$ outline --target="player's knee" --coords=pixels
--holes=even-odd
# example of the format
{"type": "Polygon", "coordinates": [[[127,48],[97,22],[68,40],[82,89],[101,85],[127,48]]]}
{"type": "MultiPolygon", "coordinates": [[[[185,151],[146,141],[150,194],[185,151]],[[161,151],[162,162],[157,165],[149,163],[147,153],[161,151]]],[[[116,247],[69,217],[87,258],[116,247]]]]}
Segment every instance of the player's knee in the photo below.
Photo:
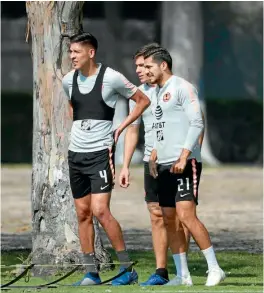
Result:
{"type": "Polygon", "coordinates": [[[161,210],[160,212],[159,211],[151,213],[151,222],[152,226],[159,227],[164,226],[164,221],[163,216],[161,210]]]}
{"type": "Polygon", "coordinates": [[[77,210],[77,217],[78,223],[87,222],[92,222],[92,214],[91,210],[86,208],[87,207],[81,208],[79,207],[77,210]]]}
{"type": "MultiPolygon", "coordinates": [[[[192,214],[190,212],[183,210],[181,211],[177,211],[178,220],[182,223],[188,226],[188,223],[191,221],[193,221],[192,214]]],[[[181,228],[182,228],[180,224],[179,226],[181,228]]]]}
{"type": "Polygon", "coordinates": [[[154,203],[148,203],[148,209],[150,213],[151,218],[159,217],[159,218],[163,216],[161,207],[160,207],[158,203],[154,202],[156,203],[152,202],[154,203]]]}
{"type": "Polygon", "coordinates": [[[164,214],[163,217],[164,224],[166,228],[168,228],[172,226],[175,227],[175,217],[171,215],[167,214],[164,214]]]}
{"type": "Polygon", "coordinates": [[[109,209],[106,208],[101,206],[99,206],[95,208],[94,207],[93,212],[94,216],[97,218],[100,223],[107,221],[109,221],[109,218],[111,214],[110,213],[109,209]]]}

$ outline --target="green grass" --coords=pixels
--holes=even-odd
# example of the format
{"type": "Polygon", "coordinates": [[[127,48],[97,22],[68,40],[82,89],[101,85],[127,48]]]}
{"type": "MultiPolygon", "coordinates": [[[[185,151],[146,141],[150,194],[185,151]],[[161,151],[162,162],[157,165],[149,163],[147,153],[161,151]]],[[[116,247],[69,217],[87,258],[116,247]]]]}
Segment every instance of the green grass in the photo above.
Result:
{"type": "MultiPolygon", "coordinates": [[[[140,287],[137,285],[121,287],[113,287],[106,285],[95,287],[75,287],[77,288],[62,287],[55,289],[42,289],[43,291],[51,293],[70,293],[75,292],[79,293],[84,292],[88,293],[97,292],[113,293],[118,292],[127,292],[131,293],[144,292],[219,292],[227,292],[231,293],[246,292],[258,293],[263,292],[263,257],[259,254],[253,254],[238,252],[222,252],[216,253],[221,266],[227,275],[226,280],[219,286],[212,288],[206,288],[204,284],[206,280],[206,274],[207,266],[201,254],[196,252],[191,252],[188,257],[189,261],[189,267],[193,280],[194,286],[189,288],[183,286],[177,287],[140,287]]],[[[152,252],[135,251],[130,253],[134,260],[139,260],[135,268],[139,275],[139,281],[145,281],[155,269],[155,262],[152,252]]],[[[20,259],[24,259],[28,256],[26,252],[14,252],[10,253],[2,253],[1,260],[3,264],[7,265],[20,263],[20,259]]],[[[33,277],[26,284],[23,279],[16,284],[23,285],[34,285],[51,281],[58,277],[52,276],[45,280],[33,277]]],[[[118,266],[114,271],[102,273],[100,277],[104,280],[116,274],[118,269],[118,266]]],[[[62,283],[67,284],[76,281],[83,275],[77,273],[62,283]]],[[[168,267],[170,274],[171,279],[175,270],[171,257],[169,255],[169,263],[168,267]]],[[[10,281],[10,274],[8,277],[2,270],[1,275],[3,284],[8,278],[10,281]]],[[[29,292],[29,289],[13,289],[7,292],[29,292]]],[[[32,291],[37,291],[31,288],[32,291]]]]}

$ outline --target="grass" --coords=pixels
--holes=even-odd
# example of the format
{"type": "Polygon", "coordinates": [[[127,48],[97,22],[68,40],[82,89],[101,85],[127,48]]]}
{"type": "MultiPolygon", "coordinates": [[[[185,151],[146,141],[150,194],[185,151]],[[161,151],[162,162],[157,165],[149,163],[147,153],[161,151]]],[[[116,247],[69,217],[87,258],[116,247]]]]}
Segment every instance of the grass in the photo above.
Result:
{"type": "MultiPolygon", "coordinates": [[[[95,287],[65,287],[42,289],[44,291],[50,293],[70,293],[74,292],[79,293],[84,292],[88,293],[99,292],[111,293],[120,292],[138,293],[157,292],[167,293],[174,292],[225,292],[234,293],[238,292],[257,293],[263,292],[263,258],[261,254],[253,254],[238,252],[220,252],[217,254],[219,262],[227,275],[226,280],[219,286],[212,288],[206,288],[204,284],[206,280],[206,274],[207,266],[201,254],[194,252],[190,252],[188,257],[189,261],[189,267],[193,280],[194,286],[188,288],[183,286],[177,287],[170,287],[166,286],[156,287],[141,287],[136,285],[121,287],[113,287],[106,285],[95,287]]],[[[131,251],[132,259],[139,261],[135,268],[139,275],[139,281],[145,281],[155,269],[155,261],[153,256],[153,252],[139,251],[131,251]]],[[[12,252],[10,253],[4,252],[1,257],[2,265],[8,265],[20,263],[20,260],[27,258],[28,252],[12,252]]],[[[25,283],[24,279],[20,280],[16,285],[34,285],[52,281],[59,276],[46,278],[46,280],[34,277],[31,277],[28,283],[25,283]]],[[[82,275],[80,273],[76,273],[64,282],[64,284],[70,284],[80,279],[82,275]]],[[[104,280],[117,274],[118,266],[114,271],[102,273],[100,277],[104,280]]],[[[168,267],[170,274],[171,279],[175,270],[173,262],[170,256],[168,267]]],[[[12,276],[6,274],[3,269],[1,272],[2,284],[12,276]]],[[[35,289],[13,289],[8,292],[25,292],[36,291],[35,289]]]]}

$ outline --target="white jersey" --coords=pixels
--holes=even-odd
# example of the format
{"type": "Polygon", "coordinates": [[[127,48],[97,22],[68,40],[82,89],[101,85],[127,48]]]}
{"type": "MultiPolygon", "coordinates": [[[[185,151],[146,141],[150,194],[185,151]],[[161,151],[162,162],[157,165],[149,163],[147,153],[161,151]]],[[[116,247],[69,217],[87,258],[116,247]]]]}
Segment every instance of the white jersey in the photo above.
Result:
{"type": "Polygon", "coordinates": [[[197,162],[201,162],[201,158],[200,147],[198,141],[200,135],[204,129],[204,125],[197,91],[194,86],[182,78],[172,75],[161,88],[157,86],[152,93],[151,104],[153,115],[155,120],[152,127],[155,133],[154,138],[154,147],[157,151],[158,163],[160,164],[169,165],[176,161],[180,156],[183,149],[187,149],[192,152],[189,158],[196,158],[197,162]]]}

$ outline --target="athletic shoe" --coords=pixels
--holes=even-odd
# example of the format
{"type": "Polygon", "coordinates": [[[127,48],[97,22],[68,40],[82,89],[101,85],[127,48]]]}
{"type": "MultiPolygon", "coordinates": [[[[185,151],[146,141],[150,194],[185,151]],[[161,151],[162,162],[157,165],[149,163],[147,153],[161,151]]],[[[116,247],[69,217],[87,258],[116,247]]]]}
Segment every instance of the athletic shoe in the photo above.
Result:
{"type": "Polygon", "coordinates": [[[99,274],[90,272],[88,272],[83,278],[82,280],[77,282],[72,285],[77,286],[82,286],[93,285],[100,284],[101,282],[101,280],[99,274]]]}
{"type": "Polygon", "coordinates": [[[223,270],[219,267],[218,268],[214,268],[208,271],[207,270],[208,275],[207,280],[205,286],[213,286],[217,285],[222,281],[224,280],[226,276],[223,270]]]}
{"type": "Polygon", "coordinates": [[[140,284],[142,286],[151,286],[160,285],[164,285],[170,281],[166,279],[155,273],[151,275],[147,281],[140,284]]]}
{"type": "MultiPolygon", "coordinates": [[[[132,272],[127,272],[122,275],[116,279],[112,281],[112,284],[113,286],[126,285],[134,284],[138,282],[138,275],[136,271],[134,270],[130,271],[132,272]]],[[[120,273],[124,271],[126,269],[123,267],[120,268],[120,273]]]]}
{"type": "Polygon", "coordinates": [[[193,285],[192,280],[190,274],[186,277],[175,276],[171,281],[170,281],[166,284],[164,285],[167,286],[177,286],[182,285],[191,286],[193,285]]]}

